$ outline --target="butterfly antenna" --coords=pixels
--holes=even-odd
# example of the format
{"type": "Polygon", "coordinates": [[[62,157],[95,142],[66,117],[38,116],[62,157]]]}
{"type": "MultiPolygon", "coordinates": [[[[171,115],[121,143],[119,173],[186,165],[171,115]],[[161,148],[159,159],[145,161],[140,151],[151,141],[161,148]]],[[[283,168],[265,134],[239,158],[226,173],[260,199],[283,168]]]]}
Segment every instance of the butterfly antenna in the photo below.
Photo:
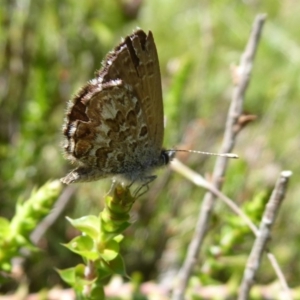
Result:
{"type": "Polygon", "coordinates": [[[165,150],[167,151],[182,152],[195,153],[207,155],[214,156],[219,156],[223,157],[232,158],[236,159],[239,158],[237,154],[231,153],[216,153],[206,152],[194,150],[178,150],[175,149],[171,150],[165,150]]]}

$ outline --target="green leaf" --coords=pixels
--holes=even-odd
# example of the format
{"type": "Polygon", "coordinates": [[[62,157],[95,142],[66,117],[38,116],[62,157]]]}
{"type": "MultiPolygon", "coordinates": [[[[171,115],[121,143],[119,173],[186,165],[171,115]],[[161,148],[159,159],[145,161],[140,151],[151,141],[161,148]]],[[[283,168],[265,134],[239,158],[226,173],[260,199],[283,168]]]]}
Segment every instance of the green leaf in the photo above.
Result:
{"type": "Polygon", "coordinates": [[[97,270],[97,282],[100,282],[107,278],[113,274],[113,271],[107,262],[106,262],[102,259],[100,259],[96,261],[95,260],[94,265],[97,270]]]}
{"type": "Polygon", "coordinates": [[[97,279],[89,280],[85,278],[85,272],[86,266],[82,264],[79,264],[75,267],[62,270],[57,269],[57,271],[63,280],[66,282],[76,290],[82,293],[84,286],[93,284],[97,279]]]}
{"type": "Polygon", "coordinates": [[[114,274],[118,274],[124,276],[129,277],[126,272],[125,265],[122,256],[118,254],[115,259],[109,262],[109,265],[111,269],[112,269],[114,274]]]}
{"type": "MultiPolygon", "coordinates": [[[[63,280],[67,283],[72,286],[75,284],[75,266],[74,268],[70,268],[62,270],[56,269],[56,270],[59,274],[62,279],[63,280]]],[[[84,268],[84,265],[83,266],[84,268]]]]}
{"type": "Polygon", "coordinates": [[[104,300],[106,299],[103,286],[98,286],[94,288],[93,288],[90,295],[90,299],[100,300],[104,300]]]}
{"type": "Polygon", "coordinates": [[[78,254],[87,259],[94,261],[99,258],[99,254],[95,246],[94,242],[90,237],[86,236],[78,236],[71,241],[67,244],[63,244],[64,246],[73,252],[78,254]]]}
{"type": "Polygon", "coordinates": [[[121,234],[120,234],[116,236],[115,235],[114,240],[118,243],[120,243],[124,238],[125,237],[121,234]]]}
{"type": "Polygon", "coordinates": [[[76,219],[72,219],[68,217],[66,217],[67,219],[71,224],[74,227],[80,231],[91,237],[93,239],[97,239],[99,235],[99,218],[95,216],[91,215],[87,216],[85,216],[81,218],[76,219]]]}
{"type": "Polygon", "coordinates": [[[109,242],[105,243],[105,244],[102,250],[99,246],[100,249],[98,249],[102,258],[106,261],[108,262],[114,259],[115,259],[118,254],[120,250],[119,248],[119,244],[114,240],[110,240],[109,242]]]}
{"type": "Polygon", "coordinates": [[[102,232],[112,233],[117,234],[122,233],[125,229],[131,225],[129,222],[122,222],[122,224],[116,224],[116,223],[112,221],[106,222],[105,221],[101,219],[101,224],[102,232]]]}
{"type": "Polygon", "coordinates": [[[88,282],[84,277],[85,267],[86,266],[82,264],[78,264],[77,266],[70,268],[62,270],[56,269],[59,274],[63,280],[69,284],[74,287],[78,284],[78,281],[81,281],[86,283],[88,282]]]}

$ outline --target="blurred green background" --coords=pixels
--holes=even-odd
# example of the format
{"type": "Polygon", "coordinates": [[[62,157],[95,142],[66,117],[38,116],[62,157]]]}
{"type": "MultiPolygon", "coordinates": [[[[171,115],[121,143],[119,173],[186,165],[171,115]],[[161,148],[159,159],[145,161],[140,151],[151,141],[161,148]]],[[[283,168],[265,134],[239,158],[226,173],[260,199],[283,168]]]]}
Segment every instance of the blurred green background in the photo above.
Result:
{"type": "MultiPolygon", "coordinates": [[[[231,65],[238,63],[247,41],[256,13],[267,13],[267,19],[255,61],[252,80],[246,96],[245,112],[256,115],[257,119],[241,132],[234,152],[239,154],[240,160],[231,162],[223,191],[241,206],[251,203],[264,203],[282,170],[292,170],[294,174],[276,224],[270,247],[275,254],[291,287],[299,285],[300,272],[299,163],[298,156],[300,144],[299,135],[300,124],[299,83],[300,51],[299,0],[276,1],[272,0],[258,1],[151,0],[23,1],[4,0],[0,8],[1,27],[0,42],[0,215],[11,219],[17,199],[26,199],[34,187],[39,187],[49,180],[62,177],[73,167],[63,159],[60,144],[62,140],[61,129],[67,102],[86,81],[92,78],[106,54],[110,50],[137,27],[153,31],[159,55],[166,117],[165,146],[218,152],[232,92],[231,65]]],[[[167,169],[158,171],[158,177],[149,190],[133,207],[133,224],[126,233],[123,252],[129,275],[138,271],[144,280],[164,278],[181,265],[196,222],[197,214],[204,192],[180,176],[167,169]]],[[[60,245],[69,241],[75,234],[64,219],[65,214],[73,218],[89,214],[98,214],[102,206],[102,198],[108,192],[111,182],[109,178],[98,182],[80,184],[62,215],[44,237],[40,245],[43,251],[30,257],[25,265],[32,292],[62,283],[52,267],[63,268],[75,265],[78,259],[60,245]]],[[[233,244],[224,251],[226,228],[237,221],[230,210],[219,202],[216,207],[212,225],[194,275],[203,282],[225,283],[236,277],[238,283],[254,237],[248,233],[235,238],[233,244]],[[213,249],[218,249],[217,258],[213,249]]],[[[215,158],[191,154],[180,158],[189,166],[202,174],[211,174],[215,158]]],[[[266,259],[260,269],[258,282],[268,284],[277,278],[266,259]]],[[[236,230],[233,224],[230,233],[236,230]]]]}

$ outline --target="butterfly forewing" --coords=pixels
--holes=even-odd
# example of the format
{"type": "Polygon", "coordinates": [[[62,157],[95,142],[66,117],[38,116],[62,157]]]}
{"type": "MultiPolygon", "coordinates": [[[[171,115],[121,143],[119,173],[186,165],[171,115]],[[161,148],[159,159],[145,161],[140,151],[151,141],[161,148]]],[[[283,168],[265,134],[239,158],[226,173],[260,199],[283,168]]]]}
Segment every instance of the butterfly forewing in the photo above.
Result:
{"type": "Polygon", "coordinates": [[[152,33],[149,31],[148,37],[142,30],[138,30],[130,36],[125,38],[124,42],[117,46],[114,51],[109,54],[104,65],[103,71],[98,74],[103,77],[103,82],[108,82],[114,79],[121,78],[124,84],[127,84],[133,88],[133,92],[137,97],[142,108],[142,111],[145,116],[149,132],[149,137],[159,150],[161,150],[163,139],[163,108],[162,95],[161,80],[158,57],[156,48],[152,33]]]}

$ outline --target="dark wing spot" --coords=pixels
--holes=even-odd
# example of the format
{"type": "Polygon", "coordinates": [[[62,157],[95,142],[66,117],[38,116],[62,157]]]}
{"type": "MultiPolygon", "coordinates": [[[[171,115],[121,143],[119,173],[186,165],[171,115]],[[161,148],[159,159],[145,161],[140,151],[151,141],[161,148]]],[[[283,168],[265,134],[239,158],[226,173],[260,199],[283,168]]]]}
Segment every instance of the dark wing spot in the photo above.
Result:
{"type": "Polygon", "coordinates": [[[119,124],[123,124],[125,121],[125,119],[122,113],[120,112],[122,111],[118,111],[116,117],[115,116],[115,121],[119,124]]]}
{"type": "Polygon", "coordinates": [[[88,141],[84,140],[80,140],[76,142],[74,151],[73,156],[77,158],[80,158],[84,156],[93,148],[92,144],[88,141]]]}
{"type": "Polygon", "coordinates": [[[115,118],[113,119],[106,119],[105,121],[108,126],[110,129],[110,131],[117,132],[121,131],[120,130],[120,125],[124,124],[125,123],[125,119],[123,115],[120,111],[118,111],[115,118]]]}
{"type": "Polygon", "coordinates": [[[68,117],[70,122],[75,122],[73,121],[79,120],[87,122],[89,119],[86,114],[86,105],[79,101],[77,101],[74,105],[71,110],[68,114],[68,117]]]}
{"type": "Polygon", "coordinates": [[[147,126],[143,126],[140,130],[139,136],[142,137],[146,136],[148,133],[148,131],[147,126]]]}
{"type": "Polygon", "coordinates": [[[106,119],[105,121],[106,125],[110,128],[110,130],[114,132],[118,132],[120,129],[120,127],[118,123],[115,119],[106,119]]]}
{"type": "Polygon", "coordinates": [[[127,139],[128,135],[125,131],[114,132],[110,130],[107,132],[108,142],[108,146],[111,148],[116,148],[118,147],[120,142],[124,142],[127,139]]]}
{"type": "Polygon", "coordinates": [[[99,147],[96,151],[96,153],[95,153],[97,157],[103,157],[108,158],[108,153],[109,155],[112,151],[112,149],[104,147],[100,148],[99,147]]]}
{"type": "Polygon", "coordinates": [[[135,51],[134,47],[130,38],[131,37],[126,37],[124,42],[126,45],[131,58],[132,62],[134,65],[136,69],[137,69],[140,63],[140,60],[137,55],[135,51]]]}
{"type": "Polygon", "coordinates": [[[135,112],[132,110],[130,110],[127,114],[126,119],[129,125],[132,126],[136,127],[137,125],[137,121],[135,112]]]}
{"type": "Polygon", "coordinates": [[[91,97],[87,97],[89,93],[90,93],[96,88],[92,85],[88,83],[87,85],[83,87],[73,99],[73,103],[74,103],[71,109],[67,114],[68,117],[70,122],[75,122],[73,121],[79,120],[87,122],[89,119],[86,113],[86,108],[88,105],[91,97]]]}
{"type": "Polygon", "coordinates": [[[98,159],[97,160],[97,164],[99,168],[105,168],[107,159],[108,159],[108,155],[112,152],[112,149],[103,147],[98,149],[97,150],[95,154],[98,159]]]}
{"type": "Polygon", "coordinates": [[[93,138],[92,133],[92,132],[89,127],[87,123],[83,124],[80,122],[77,127],[75,134],[75,138],[78,139],[82,139],[93,138]]]}

